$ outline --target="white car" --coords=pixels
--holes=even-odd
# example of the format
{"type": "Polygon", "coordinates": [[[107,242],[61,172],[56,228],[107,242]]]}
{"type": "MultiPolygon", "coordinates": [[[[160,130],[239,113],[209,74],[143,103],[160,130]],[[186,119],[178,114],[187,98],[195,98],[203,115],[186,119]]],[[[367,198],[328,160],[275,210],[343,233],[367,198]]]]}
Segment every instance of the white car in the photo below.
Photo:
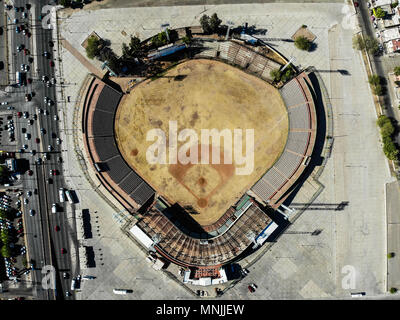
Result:
{"type": "Polygon", "coordinates": [[[61,144],[61,140],[62,139],[58,138],[56,140],[57,145],[61,144]]]}
{"type": "Polygon", "coordinates": [[[7,102],[1,102],[1,105],[7,105],[9,103],[7,102]]]}
{"type": "Polygon", "coordinates": [[[54,120],[57,121],[58,120],[58,116],[56,115],[54,115],[54,120]]]}

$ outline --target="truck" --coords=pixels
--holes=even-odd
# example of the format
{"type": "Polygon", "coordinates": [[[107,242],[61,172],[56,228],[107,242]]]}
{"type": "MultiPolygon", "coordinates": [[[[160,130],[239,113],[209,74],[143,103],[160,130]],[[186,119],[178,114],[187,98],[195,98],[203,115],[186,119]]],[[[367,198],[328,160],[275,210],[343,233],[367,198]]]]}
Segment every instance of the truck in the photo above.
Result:
{"type": "Polygon", "coordinates": [[[128,290],[124,289],[113,289],[113,293],[115,294],[124,295],[128,293],[128,290]]]}
{"type": "Polygon", "coordinates": [[[64,188],[59,188],[59,198],[60,202],[65,202],[64,188]]]}

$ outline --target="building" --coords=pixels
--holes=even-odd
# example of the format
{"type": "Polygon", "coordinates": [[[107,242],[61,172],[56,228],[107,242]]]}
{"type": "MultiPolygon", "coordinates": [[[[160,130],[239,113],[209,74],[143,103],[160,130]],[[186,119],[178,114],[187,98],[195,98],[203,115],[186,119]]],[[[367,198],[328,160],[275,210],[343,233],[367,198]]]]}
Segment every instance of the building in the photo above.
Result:
{"type": "Polygon", "coordinates": [[[385,28],[390,28],[400,26],[400,9],[398,5],[396,8],[392,10],[392,14],[390,14],[390,18],[384,19],[382,20],[385,28]]]}
{"type": "Polygon", "coordinates": [[[384,30],[381,32],[382,42],[385,43],[393,40],[397,40],[400,39],[400,32],[399,27],[394,27],[396,28],[392,28],[384,30]]]}
{"type": "Polygon", "coordinates": [[[392,40],[386,43],[386,50],[388,54],[398,52],[400,52],[400,39],[395,39],[397,40],[392,40]]]}
{"type": "Polygon", "coordinates": [[[391,3],[392,5],[392,0],[376,0],[374,3],[372,0],[372,8],[377,8],[379,7],[386,11],[387,7],[391,8],[390,7],[391,3]]]}

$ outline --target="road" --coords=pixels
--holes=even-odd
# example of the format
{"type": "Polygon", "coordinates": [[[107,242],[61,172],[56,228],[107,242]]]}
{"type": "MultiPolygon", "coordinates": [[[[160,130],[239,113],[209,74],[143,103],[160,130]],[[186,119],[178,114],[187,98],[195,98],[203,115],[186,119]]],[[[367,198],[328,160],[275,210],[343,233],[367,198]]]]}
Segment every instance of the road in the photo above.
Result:
{"type": "MultiPolygon", "coordinates": [[[[395,102],[395,98],[392,96],[393,94],[389,87],[391,82],[387,79],[388,73],[393,71],[394,67],[400,65],[400,56],[390,57],[383,55],[374,56],[369,54],[372,65],[373,72],[381,77],[385,78],[387,82],[387,93],[383,97],[383,103],[384,109],[383,111],[385,115],[394,119],[399,120],[393,108],[398,106],[395,102]]],[[[363,34],[368,36],[372,38],[376,38],[376,30],[372,26],[369,10],[366,1],[359,1],[359,7],[357,11],[361,18],[360,23],[362,30],[363,34]]],[[[400,137],[398,134],[395,138],[398,144],[400,142],[400,137]]]]}
{"type": "MultiPolygon", "coordinates": [[[[56,75],[49,62],[53,60],[53,49],[50,43],[53,39],[51,30],[43,27],[39,17],[43,6],[48,1],[36,1],[29,10],[23,10],[28,13],[27,19],[22,19],[22,13],[13,10],[6,11],[9,18],[7,28],[11,53],[10,82],[15,83],[15,73],[20,70],[21,63],[30,65],[30,69],[27,73],[27,78],[32,78],[32,83],[21,87],[15,87],[12,93],[13,103],[18,111],[29,113],[29,119],[33,119],[33,115],[37,114],[37,120],[33,121],[32,125],[28,125],[27,120],[22,117],[16,119],[16,137],[18,141],[17,151],[26,143],[29,149],[20,154],[21,158],[29,161],[29,167],[34,173],[31,177],[26,174],[22,175],[24,193],[23,198],[27,198],[26,191],[32,191],[33,195],[28,199],[28,203],[23,206],[25,221],[25,228],[29,258],[35,260],[35,269],[32,274],[37,299],[73,299],[73,295],[67,298],[64,293],[70,290],[71,277],[79,272],[72,266],[70,253],[77,248],[70,248],[70,243],[74,243],[74,239],[69,239],[73,233],[65,213],[68,203],[59,203],[59,189],[64,187],[64,179],[62,175],[62,163],[58,163],[62,146],[56,143],[56,139],[59,135],[58,120],[54,118],[57,114],[56,92],[58,84],[48,87],[41,80],[43,75],[51,79],[56,75]],[[44,276],[41,271],[43,265],[51,265],[55,267],[56,273],[56,290],[45,290],[41,284],[44,276]],[[27,23],[32,36],[28,37],[21,33],[17,34],[15,30],[16,25],[12,23],[15,18],[19,20],[17,24],[27,23]],[[30,51],[30,55],[26,55],[22,52],[17,52],[16,47],[22,44],[30,51]],[[58,203],[58,213],[51,213],[52,203],[58,203]],[[55,103],[48,107],[43,101],[46,96],[55,103]],[[22,131],[23,127],[32,137],[27,141],[22,131]],[[32,94],[32,99],[29,103],[24,100],[27,93],[32,94]],[[59,175],[52,176],[49,170],[57,170],[59,175]],[[48,111],[48,115],[38,112],[39,108],[48,111]],[[69,279],[63,279],[63,272],[69,273],[69,279]],[[28,215],[31,208],[37,213],[33,216],[28,215]],[[48,59],[42,55],[46,50],[49,54],[48,59]],[[36,164],[38,158],[42,158],[42,164],[36,164]],[[44,160],[44,153],[48,154],[49,160],[44,160]],[[29,56],[34,59],[33,63],[28,62],[29,56]],[[34,155],[29,154],[31,150],[37,151],[34,155]],[[67,253],[61,254],[62,248],[67,253]],[[35,142],[36,138],[40,139],[39,143],[35,142]],[[42,127],[45,131],[41,132],[42,127]]],[[[19,7],[25,6],[28,1],[22,0],[13,0],[12,5],[19,7]]]]}

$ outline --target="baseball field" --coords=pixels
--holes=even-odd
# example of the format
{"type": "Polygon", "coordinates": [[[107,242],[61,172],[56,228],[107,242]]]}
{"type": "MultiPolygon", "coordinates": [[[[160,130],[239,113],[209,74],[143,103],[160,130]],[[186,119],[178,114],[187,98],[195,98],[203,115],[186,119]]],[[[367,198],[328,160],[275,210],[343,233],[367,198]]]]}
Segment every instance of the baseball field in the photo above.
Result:
{"type": "MultiPolygon", "coordinates": [[[[127,163],[159,193],[172,203],[179,202],[200,225],[205,226],[216,222],[234,202],[260,178],[274,163],[282,152],[286,142],[288,131],[288,118],[285,106],[277,89],[260,79],[225,63],[203,59],[186,61],[172,68],[161,77],[154,80],[149,79],[135,86],[132,91],[124,96],[118,108],[115,120],[115,135],[120,150],[127,163]],[[183,129],[193,129],[200,138],[202,129],[215,129],[220,132],[225,129],[233,135],[234,129],[242,131],[242,155],[247,150],[254,153],[254,169],[248,174],[239,174],[237,169],[243,167],[233,155],[231,164],[224,157],[224,152],[231,151],[235,146],[227,146],[221,139],[221,145],[217,147],[199,142],[189,152],[197,151],[199,158],[203,149],[210,152],[210,160],[213,153],[220,153],[221,162],[203,164],[197,163],[178,163],[151,164],[146,157],[146,153],[154,142],[146,139],[148,132],[153,129],[160,129],[165,133],[167,146],[166,151],[168,163],[170,138],[171,121],[176,123],[178,135],[183,129]],[[254,144],[250,145],[245,144],[246,129],[254,130],[254,144]]],[[[178,149],[189,141],[177,141],[178,149]]]]}

